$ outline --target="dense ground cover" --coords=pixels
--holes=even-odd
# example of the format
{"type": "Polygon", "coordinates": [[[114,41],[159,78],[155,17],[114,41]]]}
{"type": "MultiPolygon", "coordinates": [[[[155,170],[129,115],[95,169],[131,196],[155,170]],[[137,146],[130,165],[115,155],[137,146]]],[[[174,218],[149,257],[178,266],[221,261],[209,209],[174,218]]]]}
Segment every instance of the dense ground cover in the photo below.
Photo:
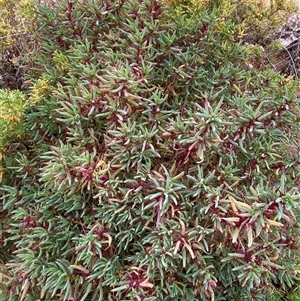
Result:
{"type": "Polygon", "coordinates": [[[249,69],[248,59],[259,59],[259,47],[248,47],[244,41],[260,40],[259,28],[267,29],[261,14],[251,23],[248,14],[236,13],[234,1],[183,1],[167,6],[156,0],[90,1],[62,1],[54,6],[40,5],[38,13],[40,50],[30,54],[25,64],[29,87],[22,93],[27,102],[25,107],[21,106],[20,127],[17,134],[9,131],[2,148],[5,169],[1,190],[2,243],[1,250],[1,297],[7,300],[276,300],[297,288],[299,264],[299,226],[297,217],[299,209],[299,115],[298,82],[282,75],[269,68],[249,69]],[[250,24],[257,29],[251,32],[250,24]]]}

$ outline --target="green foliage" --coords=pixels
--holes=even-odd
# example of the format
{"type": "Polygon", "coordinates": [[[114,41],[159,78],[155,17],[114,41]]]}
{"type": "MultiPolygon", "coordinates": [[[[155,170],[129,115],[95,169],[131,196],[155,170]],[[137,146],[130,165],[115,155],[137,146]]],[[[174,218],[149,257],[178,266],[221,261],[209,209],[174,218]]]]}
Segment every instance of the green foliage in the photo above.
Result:
{"type": "MultiPolygon", "coordinates": [[[[297,96],[297,83],[270,70],[261,72],[245,70],[248,49],[232,40],[223,40],[227,33],[217,29],[223,10],[206,7],[192,14],[182,13],[185,8],[167,9],[155,0],[85,1],[61,1],[54,10],[42,6],[40,14],[42,45],[35,67],[30,70],[31,80],[35,82],[31,92],[31,106],[27,111],[25,123],[26,135],[23,140],[25,151],[14,153],[15,161],[8,160],[7,166],[13,173],[2,188],[1,206],[6,215],[2,227],[4,240],[3,249],[10,254],[10,262],[1,273],[10,300],[50,300],[176,300],[265,300],[265,296],[273,296],[279,286],[282,293],[297,285],[298,277],[299,226],[295,214],[299,207],[299,154],[298,150],[299,126],[299,100],[297,96]]],[[[231,19],[223,19],[224,28],[231,27],[231,19]]]]}
{"type": "Polygon", "coordinates": [[[194,18],[200,15],[202,10],[207,10],[212,13],[219,12],[217,26],[213,29],[225,35],[227,39],[233,39],[238,40],[242,38],[246,42],[255,44],[260,43],[265,44],[267,39],[273,32],[279,28],[290,14],[298,11],[298,8],[293,1],[287,0],[272,0],[270,1],[258,0],[183,0],[165,0],[172,8],[194,18]]]}
{"type": "Polygon", "coordinates": [[[25,111],[26,107],[25,95],[21,92],[17,90],[12,91],[0,89],[0,149],[2,149],[10,136],[19,135],[21,134],[21,130],[20,126],[22,118],[23,112],[25,111]]]}
{"type": "Polygon", "coordinates": [[[13,91],[5,90],[0,88],[0,184],[2,181],[3,173],[2,158],[4,149],[8,142],[17,137],[20,137],[22,134],[22,124],[23,114],[26,108],[26,104],[25,95],[21,92],[17,90],[13,91]]]}

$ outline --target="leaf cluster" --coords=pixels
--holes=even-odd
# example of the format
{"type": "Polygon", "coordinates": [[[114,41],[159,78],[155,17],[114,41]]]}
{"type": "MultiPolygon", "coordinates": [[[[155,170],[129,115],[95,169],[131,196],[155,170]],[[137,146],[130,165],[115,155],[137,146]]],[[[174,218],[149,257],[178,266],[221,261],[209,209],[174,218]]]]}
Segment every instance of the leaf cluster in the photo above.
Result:
{"type": "Polygon", "coordinates": [[[165,0],[164,2],[169,4],[176,11],[180,11],[191,17],[198,16],[200,15],[202,10],[207,10],[211,12],[219,11],[218,18],[218,25],[215,29],[224,35],[228,39],[242,40],[245,42],[253,44],[261,44],[265,45],[268,39],[286,20],[288,16],[298,11],[298,6],[292,1],[286,0],[282,1],[278,0],[265,1],[257,0],[204,0],[200,1],[194,0],[165,0]]]}
{"type": "Polygon", "coordinates": [[[3,249],[10,253],[11,260],[4,271],[8,297],[13,300],[47,300],[263,300],[279,287],[284,292],[297,285],[298,277],[299,226],[296,215],[299,205],[299,100],[297,96],[297,83],[268,69],[259,72],[245,69],[246,48],[233,40],[224,41],[224,33],[215,29],[219,27],[220,9],[202,9],[189,16],[182,6],[177,13],[154,0],[82,1],[61,1],[54,10],[41,5],[39,15],[42,46],[35,65],[28,74],[34,83],[32,93],[35,97],[27,111],[25,123],[26,134],[23,140],[25,151],[15,153],[15,161],[6,163],[13,173],[2,188],[1,205],[6,215],[3,227],[3,249]]]}

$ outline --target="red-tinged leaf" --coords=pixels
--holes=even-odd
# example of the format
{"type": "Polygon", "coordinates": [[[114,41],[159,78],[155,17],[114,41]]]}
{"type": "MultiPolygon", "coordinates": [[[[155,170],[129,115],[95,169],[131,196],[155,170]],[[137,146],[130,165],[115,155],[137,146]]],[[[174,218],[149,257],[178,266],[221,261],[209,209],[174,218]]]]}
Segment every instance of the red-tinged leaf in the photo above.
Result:
{"type": "Polygon", "coordinates": [[[148,288],[152,288],[155,286],[149,282],[149,277],[147,277],[144,281],[139,284],[140,287],[148,288]]]}

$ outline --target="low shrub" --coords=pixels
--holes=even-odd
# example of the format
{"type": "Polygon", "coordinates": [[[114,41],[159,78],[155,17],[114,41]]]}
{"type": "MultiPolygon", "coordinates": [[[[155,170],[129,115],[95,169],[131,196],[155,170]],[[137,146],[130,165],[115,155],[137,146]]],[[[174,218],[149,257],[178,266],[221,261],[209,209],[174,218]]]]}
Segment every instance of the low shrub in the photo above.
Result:
{"type": "Polygon", "coordinates": [[[26,104],[25,95],[21,92],[17,90],[11,91],[3,89],[0,89],[0,184],[2,181],[3,172],[2,167],[2,159],[3,151],[8,142],[21,136],[22,134],[22,126],[23,114],[26,109],[26,104]]]}
{"type": "Polygon", "coordinates": [[[3,248],[10,255],[3,271],[5,298],[12,300],[190,300],[268,300],[296,286],[298,279],[299,225],[296,218],[299,207],[299,100],[297,96],[298,83],[267,68],[263,71],[249,70],[245,66],[248,50],[234,39],[225,40],[229,28],[238,29],[231,19],[220,19],[225,13],[220,5],[213,10],[209,5],[196,12],[188,12],[183,5],[168,9],[157,0],[80,1],[60,1],[56,8],[40,7],[39,17],[42,45],[35,67],[28,73],[33,84],[24,126],[26,131],[14,154],[15,160],[8,160],[7,166],[12,172],[3,185],[1,203],[5,218],[2,228],[4,240],[3,248]]]}
{"type": "Polygon", "coordinates": [[[24,73],[30,62],[25,62],[24,58],[27,55],[31,56],[38,50],[39,46],[38,32],[36,26],[36,0],[23,0],[19,1],[13,0],[1,0],[0,3],[0,89],[17,89],[26,90],[26,84],[24,84],[24,73]]]}
{"type": "Polygon", "coordinates": [[[37,33],[36,28],[36,1],[24,0],[19,1],[13,0],[0,0],[0,54],[1,60],[5,61],[18,58],[21,54],[23,56],[37,47],[37,41],[36,37],[37,33]]]}
{"type": "Polygon", "coordinates": [[[269,38],[286,20],[292,13],[297,12],[299,8],[293,1],[287,0],[273,0],[269,1],[255,0],[204,0],[200,1],[196,0],[164,0],[172,7],[181,10],[188,15],[195,17],[199,16],[203,9],[212,12],[218,10],[218,27],[213,29],[216,30],[223,34],[226,34],[227,39],[243,40],[245,42],[253,44],[266,44],[269,38]]]}

